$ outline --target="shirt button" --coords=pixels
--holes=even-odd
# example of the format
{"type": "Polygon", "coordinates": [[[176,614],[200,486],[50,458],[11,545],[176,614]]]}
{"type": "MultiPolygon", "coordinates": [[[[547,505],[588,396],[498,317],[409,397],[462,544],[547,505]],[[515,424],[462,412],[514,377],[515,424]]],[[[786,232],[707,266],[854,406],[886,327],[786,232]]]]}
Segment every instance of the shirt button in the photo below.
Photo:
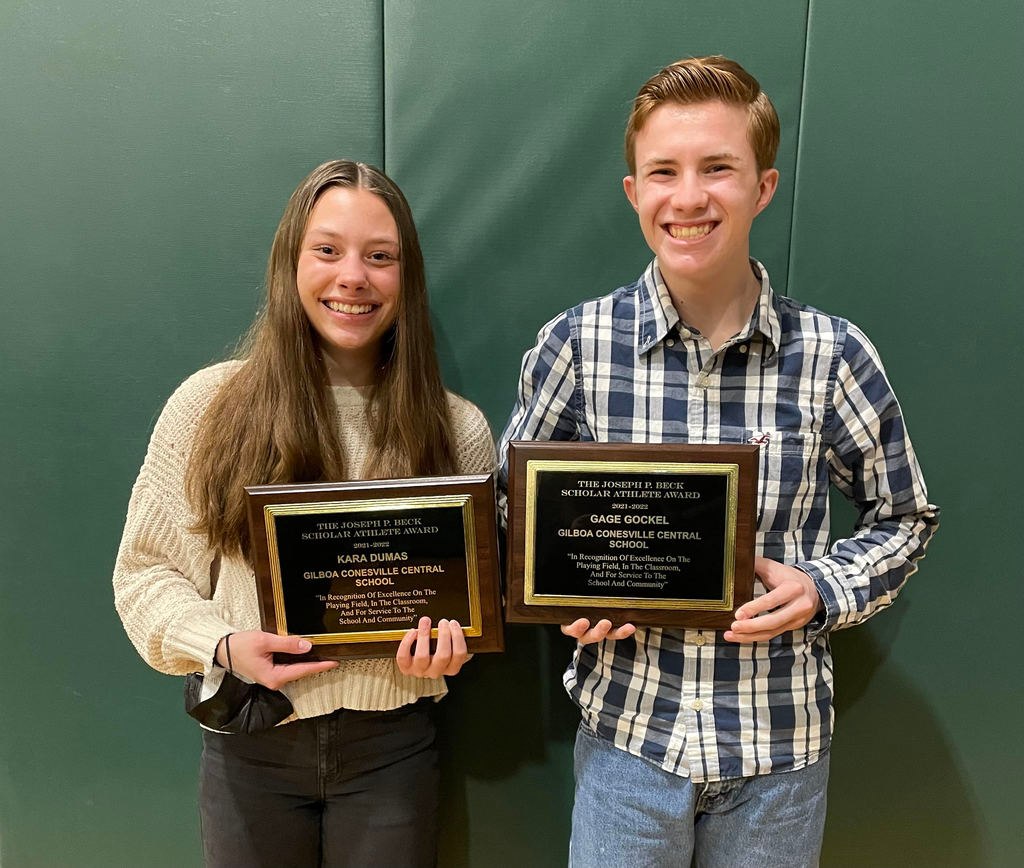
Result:
{"type": "Polygon", "coordinates": [[[674,347],[675,342],[674,340],[670,338],[670,339],[666,340],[666,346],[670,347],[674,347]]]}
{"type": "Polygon", "coordinates": [[[739,352],[744,354],[748,352],[748,346],[745,344],[739,346],[739,352]]]}
{"type": "Polygon", "coordinates": [[[709,377],[705,374],[700,374],[697,378],[697,383],[698,387],[704,389],[708,388],[709,382],[709,377]]]}
{"type": "Polygon", "coordinates": [[[698,646],[704,646],[707,640],[705,636],[701,634],[695,638],[694,643],[698,646]]]}
{"type": "Polygon", "coordinates": [[[680,327],[678,331],[680,338],[684,340],[688,339],[692,336],[692,332],[688,329],[684,327],[680,327]]]}
{"type": "Polygon", "coordinates": [[[691,704],[691,708],[696,711],[701,711],[704,707],[704,703],[699,699],[695,699],[691,704]]]}

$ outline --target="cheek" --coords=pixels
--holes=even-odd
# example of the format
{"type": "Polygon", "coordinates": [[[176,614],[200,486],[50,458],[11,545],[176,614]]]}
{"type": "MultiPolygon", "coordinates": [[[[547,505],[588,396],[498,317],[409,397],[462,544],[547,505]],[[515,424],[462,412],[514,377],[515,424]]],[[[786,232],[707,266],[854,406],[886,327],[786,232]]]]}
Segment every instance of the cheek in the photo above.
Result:
{"type": "Polygon", "coordinates": [[[641,218],[650,221],[654,221],[661,209],[667,197],[664,192],[655,189],[645,191],[638,201],[638,212],[641,218]]]}
{"type": "Polygon", "coordinates": [[[304,264],[300,262],[296,271],[296,284],[300,298],[316,295],[329,280],[329,276],[321,264],[304,264]]]}
{"type": "Polygon", "coordinates": [[[300,296],[304,295],[308,290],[311,284],[310,272],[309,268],[300,262],[296,270],[296,285],[300,296]]]}
{"type": "Polygon", "coordinates": [[[394,305],[397,305],[401,289],[401,273],[396,269],[394,273],[386,275],[377,285],[378,290],[394,305]]]}

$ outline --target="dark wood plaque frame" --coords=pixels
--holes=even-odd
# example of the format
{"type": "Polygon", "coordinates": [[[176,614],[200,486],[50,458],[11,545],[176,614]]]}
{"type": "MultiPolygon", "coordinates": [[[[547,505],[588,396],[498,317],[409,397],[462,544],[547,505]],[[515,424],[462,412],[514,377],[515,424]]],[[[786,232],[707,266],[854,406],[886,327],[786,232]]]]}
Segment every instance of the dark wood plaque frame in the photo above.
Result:
{"type": "Polygon", "coordinates": [[[506,621],[513,622],[555,623],[566,624],[583,616],[593,623],[605,617],[615,624],[632,623],[641,626],[708,628],[722,629],[731,626],[735,609],[753,597],[754,572],[753,567],[757,515],[756,502],[759,446],[744,444],[658,444],[557,442],[553,441],[513,441],[509,447],[507,584],[506,621]],[[527,602],[527,572],[533,557],[527,553],[537,542],[527,538],[527,516],[530,499],[537,495],[528,488],[530,462],[553,462],[545,468],[556,469],[558,464],[572,465],[572,470],[581,470],[580,464],[594,465],[583,472],[600,473],[603,468],[615,466],[609,473],[635,472],[646,474],[669,473],[685,476],[688,471],[680,465],[720,465],[723,473],[731,473],[729,465],[736,467],[734,549],[731,587],[724,576],[723,602],[710,609],[706,601],[664,600],[615,597],[613,602],[599,592],[600,604],[580,604],[583,598],[566,595],[566,602],[553,602],[547,594],[544,602],[527,602]],[[623,471],[623,464],[635,469],[623,471]]]}
{"type": "MultiPolygon", "coordinates": [[[[284,605],[283,595],[276,592],[271,559],[271,542],[267,524],[273,520],[273,508],[283,507],[299,515],[331,514],[331,504],[344,504],[344,509],[358,511],[360,503],[366,503],[367,511],[379,507],[380,501],[394,501],[396,508],[424,503],[427,508],[439,498],[466,497],[475,543],[475,552],[467,552],[467,558],[475,556],[475,570],[466,569],[470,577],[470,601],[472,597],[473,572],[480,617],[480,625],[462,624],[464,632],[479,629],[480,635],[467,635],[467,648],[471,653],[504,651],[493,475],[355,481],[351,482],[252,486],[246,488],[253,557],[262,627],[266,632],[288,634],[279,627],[278,609],[284,605]]],[[[350,638],[348,633],[338,632],[339,642],[330,642],[321,635],[305,634],[314,644],[309,655],[288,655],[288,661],[307,659],[340,659],[394,656],[401,637],[384,639],[350,638]]],[[[366,633],[398,631],[367,628],[366,633]]],[[[432,638],[437,638],[436,622],[432,629],[432,638]]]]}

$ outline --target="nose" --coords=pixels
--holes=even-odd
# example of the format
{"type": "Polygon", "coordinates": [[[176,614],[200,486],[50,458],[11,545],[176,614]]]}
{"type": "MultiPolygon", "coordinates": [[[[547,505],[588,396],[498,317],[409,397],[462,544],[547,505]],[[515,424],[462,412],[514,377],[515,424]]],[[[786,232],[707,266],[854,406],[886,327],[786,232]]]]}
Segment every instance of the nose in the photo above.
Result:
{"type": "Polygon", "coordinates": [[[697,172],[688,171],[678,174],[672,191],[671,204],[677,210],[683,212],[690,212],[701,211],[707,206],[708,194],[700,176],[697,172]]]}
{"type": "Polygon", "coordinates": [[[335,282],[337,286],[351,290],[357,290],[365,288],[368,284],[368,274],[366,265],[359,253],[349,252],[337,260],[335,282]]]}

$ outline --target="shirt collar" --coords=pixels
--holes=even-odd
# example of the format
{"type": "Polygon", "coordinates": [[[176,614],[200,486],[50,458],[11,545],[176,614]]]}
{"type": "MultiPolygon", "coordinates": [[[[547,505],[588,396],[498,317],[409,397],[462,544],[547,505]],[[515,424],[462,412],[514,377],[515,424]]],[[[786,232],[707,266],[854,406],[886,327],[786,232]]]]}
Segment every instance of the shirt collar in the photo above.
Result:
{"type": "MultiPolygon", "coordinates": [[[[638,288],[638,303],[637,355],[642,356],[664,339],[680,320],[655,258],[648,266],[641,277],[638,288]]],[[[736,338],[737,342],[749,339],[756,332],[760,332],[766,340],[766,356],[772,355],[778,348],[781,332],[781,325],[767,269],[759,261],[751,260],[752,267],[760,277],[761,289],[757,304],[747,325],[736,338]]]]}

